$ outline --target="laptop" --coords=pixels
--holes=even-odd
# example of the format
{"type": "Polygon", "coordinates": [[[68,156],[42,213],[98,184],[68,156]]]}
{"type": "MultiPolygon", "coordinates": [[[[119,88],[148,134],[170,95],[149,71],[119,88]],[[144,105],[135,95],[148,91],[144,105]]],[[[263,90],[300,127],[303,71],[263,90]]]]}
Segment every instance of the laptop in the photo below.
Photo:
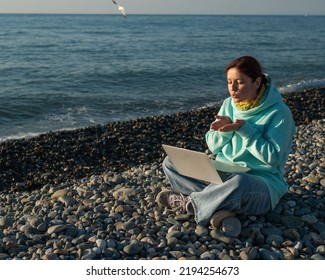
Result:
{"type": "Polygon", "coordinates": [[[163,144],[162,146],[166,153],[169,157],[175,166],[178,172],[182,175],[201,180],[217,184],[223,183],[233,172],[246,172],[250,170],[249,168],[236,165],[221,163],[217,161],[210,159],[208,155],[205,153],[163,144]]]}

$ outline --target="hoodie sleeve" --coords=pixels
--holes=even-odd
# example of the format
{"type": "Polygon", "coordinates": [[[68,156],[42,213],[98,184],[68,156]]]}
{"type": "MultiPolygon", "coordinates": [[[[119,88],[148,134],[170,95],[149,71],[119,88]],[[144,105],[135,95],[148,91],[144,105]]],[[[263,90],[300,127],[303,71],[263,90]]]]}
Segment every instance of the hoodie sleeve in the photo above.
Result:
{"type": "Polygon", "coordinates": [[[235,133],[239,134],[242,138],[244,144],[249,152],[256,158],[265,164],[270,166],[274,166],[278,164],[291,146],[292,138],[295,128],[293,120],[290,112],[282,107],[282,110],[278,110],[277,112],[274,112],[273,116],[270,120],[263,134],[256,128],[247,122],[237,131],[235,133]]]}
{"type": "Polygon", "coordinates": [[[210,151],[214,154],[218,154],[226,144],[230,141],[233,136],[234,133],[232,132],[221,132],[213,130],[210,130],[205,134],[206,142],[210,151]]]}

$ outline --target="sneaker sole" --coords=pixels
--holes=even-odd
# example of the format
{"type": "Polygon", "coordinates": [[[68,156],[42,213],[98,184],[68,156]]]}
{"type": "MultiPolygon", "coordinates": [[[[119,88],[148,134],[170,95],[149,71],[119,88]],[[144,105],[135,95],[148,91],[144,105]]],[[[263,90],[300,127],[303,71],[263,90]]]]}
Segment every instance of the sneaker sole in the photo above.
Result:
{"type": "Polygon", "coordinates": [[[169,190],[167,191],[162,191],[159,193],[158,194],[156,197],[155,201],[159,207],[166,207],[171,208],[168,203],[166,200],[166,204],[162,203],[161,202],[161,196],[166,195],[167,195],[167,193],[171,194],[173,193],[177,193],[169,190]]]}

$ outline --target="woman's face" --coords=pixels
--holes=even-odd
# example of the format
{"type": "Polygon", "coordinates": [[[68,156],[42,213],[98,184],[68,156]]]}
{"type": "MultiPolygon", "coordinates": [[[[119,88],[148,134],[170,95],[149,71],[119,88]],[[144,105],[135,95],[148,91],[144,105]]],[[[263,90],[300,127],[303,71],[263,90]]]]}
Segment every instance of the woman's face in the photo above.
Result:
{"type": "Polygon", "coordinates": [[[232,98],[235,102],[247,101],[254,100],[257,95],[257,91],[259,87],[261,82],[261,78],[257,78],[253,83],[252,79],[246,75],[242,73],[236,68],[230,68],[227,73],[228,89],[230,94],[232,98]]]}

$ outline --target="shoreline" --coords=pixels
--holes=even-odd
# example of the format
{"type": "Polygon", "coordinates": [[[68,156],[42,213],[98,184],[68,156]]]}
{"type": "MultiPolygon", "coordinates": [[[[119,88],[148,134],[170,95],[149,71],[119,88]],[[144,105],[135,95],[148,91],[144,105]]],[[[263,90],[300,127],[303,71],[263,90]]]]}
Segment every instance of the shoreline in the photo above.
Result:
{"type": "MultiPolygon", "coordinates": [[[[123,171],[139,164],[161,162],[163,155],[161,144],[164,143],[181,146],[190,149],[206,151],[204,136],[214,116],[218,111],[219,107],[205,107],[185,112],[177,113],[169,115],[151,116],[134,120],[108,123],[109,124],[78,129],[45,133],[35,137],[29,138],[7,140],[0,143],[0,190],[7,187],[30,188],[38,188],[47,183],[59,183],[74,178],[80,178],[95,174],[100,174],[106,171],[123,171]]],[[[313,120],[325,118],[325,87],[284,94],[283,95],[285,101],[292,111],[297,126],[309,123],[313,120]]]]}
{"type": "Polygon", "coordinates": [[[188,215],[178,215],[167,209],[159,208],[155,202],[156,195],[169,184],[162,171],[161,163],[164,157],[161,147],[162,142],[198,150],[205,150],[204,134],[218,108],[206,108],[178,114],[145,118],[133,121],[113,123],[102,126],[57,133],[50,133],[26,140],[14,140],[0,144],[1,164],[1,184],[6,178],[8,187],[1,186],[0,199],[0,260],[173,260],[177,259],[204,260],[325,260],[325,119],[324,112],[325,88],[303,91],[294,96],[284,96],[288,105],[292,106],[297,124],[297,131],[285,170],[285,176],[289,185],[288,192],[271,212],[261,216],[237,216],[241,223],[240,236],[233,236],[225,228],[215,229],[210,226],[204,227],[197,225],[193,217],[188,215]]]}

